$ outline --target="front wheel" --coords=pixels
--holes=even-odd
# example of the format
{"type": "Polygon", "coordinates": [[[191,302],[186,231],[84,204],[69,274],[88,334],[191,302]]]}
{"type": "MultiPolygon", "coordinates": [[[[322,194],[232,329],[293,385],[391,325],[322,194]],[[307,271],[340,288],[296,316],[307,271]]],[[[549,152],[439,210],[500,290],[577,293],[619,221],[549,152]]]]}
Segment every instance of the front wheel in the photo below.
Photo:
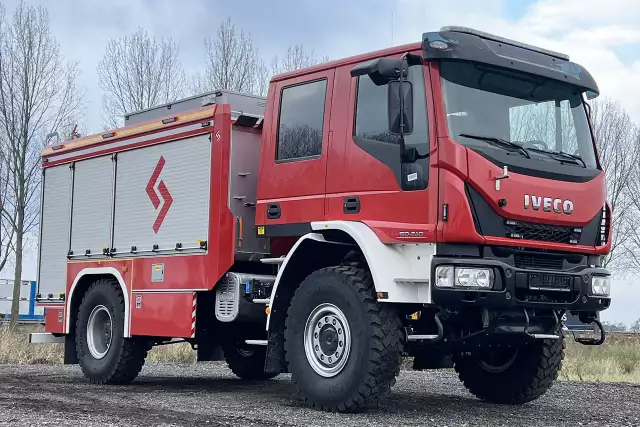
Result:
{"type": "Polygon", "coordinates": [[[501,344],[482,349],[474,353],[463,353],[455,356],[455,369],[466,388],[478,398],[494,403],[515,405],[527,403],[540,397],[550,388],[556,379],[561,368],[564,355],[564,339],[561,332],[558,339],[550,339],[535,341],[517,345],[501,344]]]}
{"type": "Polygon", "coordinates": [[[391,388],[399,371],[404,341],[404,332],[399,318],[392,306],[378,303],[370,274],[365,270],[351,265],[318,270],[306,278],[297,290],[288,309],[285,333],[285,346],[286,358],[295,388],[309,406],[325,410],[342,412],[353,411],[374,406],[391,388]]]}

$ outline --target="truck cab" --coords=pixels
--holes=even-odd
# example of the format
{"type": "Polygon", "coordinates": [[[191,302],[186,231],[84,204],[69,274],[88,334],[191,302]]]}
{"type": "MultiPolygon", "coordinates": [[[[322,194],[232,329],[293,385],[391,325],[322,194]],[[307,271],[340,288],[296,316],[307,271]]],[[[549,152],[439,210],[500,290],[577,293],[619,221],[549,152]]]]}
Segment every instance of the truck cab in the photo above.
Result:
{"type": "MultiPolygon", "coordinates": [[[[275,77],[270,84],[262,143],[256,221],[258,235],[270,238],[274,255],[286,257],[274,291],[269,319],[270,347],[278,347],[277,334],[286,330],[286,309],[294,302],[282,286],[295,287],[320,266],[346,265],[370,273],[375,302],[397,313],[403,325],[403,351],[413,356],[416,369],[455,366],[466,385],[478,397],[497,402],[522,403],[545,393],[524,370],[555,379],[561,358],[563,314],[574,313],[583,323],[599,325],[597,313],[609,307],[609,272],[602,267],[602,256],[610,252],[611,210],[605,199],[605,180],[590,125],[588,100],[598,95],[598,86],[590,74],[566,55],[463,27],[447,27],[422,35],[422,42],[354,57],[275,77]],[[532,370],[532,365],[550,367],[544,372],[532,370]],[[506,384],[494,391],[495,381],[506,384]],[[287,267],[295,259],[295,270],[287,267]]],[[[319,375],[328,375],[332,365],[321,360],[325,353],[306,354],[319,375]]],[[[596,325],[597,338],[578,338],[584,344],[600,344],[605,332],[596,325]]],[[[295,361],[287,365],[299,375],[306,370],[295,361]]],[[[305,382],[300,387],[311,395],[315,392],[305,382]]],[[[328,308],[329,317],[341,318],[328,308]]]]}

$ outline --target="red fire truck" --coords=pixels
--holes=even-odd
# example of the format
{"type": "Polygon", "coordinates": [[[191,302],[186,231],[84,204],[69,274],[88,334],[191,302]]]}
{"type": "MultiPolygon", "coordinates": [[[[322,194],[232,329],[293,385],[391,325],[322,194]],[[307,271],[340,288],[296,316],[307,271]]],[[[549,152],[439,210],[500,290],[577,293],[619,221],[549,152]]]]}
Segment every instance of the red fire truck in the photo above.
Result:
{"type": "MultiPolygon", "coordinates": [[[[605,180],[590,127],[588,99],[598,96],[598,86],[590,74],[566,55],[463,27],[449,27],[423,34],[421,42],[335,61],[273,77],[266,99],[222,90],[128,115],[122,129],[48,145],[42,154],[43,182],[37,304],[46,308],[46,333],[30,336],[33,343],[64,342],[66,364],[78,363],[90,382],[101,384],[129,383],[136,378],[151,347],[181,340],[191,343],[200,361],[223,360],[242,379],[268,379],[287,372],[307,404],[327,411],[352,411],[373,405],[393,386],[403,356],[413,356],[415,370],[454,366],[462,382],[477,397],[496,403],[521,404],[542,396],[556,378],[565,352],[561,317],[577,314],[582,322],[599,326],[598,313],[610,306],[610,277],[601,260],[611,246],[611,209],[605,199],[605,180]]],[[[583,344],[602,344],[605,335],[600,326],[595,336],[578,338],[583,344]]]]}

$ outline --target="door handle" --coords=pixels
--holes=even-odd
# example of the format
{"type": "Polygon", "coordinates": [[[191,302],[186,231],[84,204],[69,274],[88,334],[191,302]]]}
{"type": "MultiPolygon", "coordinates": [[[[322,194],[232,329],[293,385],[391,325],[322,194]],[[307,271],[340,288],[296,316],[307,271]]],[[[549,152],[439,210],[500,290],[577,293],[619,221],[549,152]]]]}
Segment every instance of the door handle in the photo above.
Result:
{"type": "Polygon", "coordinates": [[[267,218],[270,219],[279,219],[281,215],[281,209],[279,204],[269,204],[267,207],[267,218]]]}
{"type": "Polygon", "coordinates": [[[359,197],[355,196],[353,197],[348,197],[344,198],[343,205],[343,212],[346,214],[355,214],[360,212],[360,208],[361,206],[359,197]]]}

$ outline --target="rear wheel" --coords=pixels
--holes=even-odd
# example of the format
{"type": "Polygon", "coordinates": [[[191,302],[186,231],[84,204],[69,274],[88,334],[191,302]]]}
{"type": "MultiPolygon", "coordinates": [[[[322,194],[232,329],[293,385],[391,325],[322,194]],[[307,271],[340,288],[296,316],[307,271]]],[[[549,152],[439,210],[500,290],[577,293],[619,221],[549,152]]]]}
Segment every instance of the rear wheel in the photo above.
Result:
{"type": "Polygon", "coordinates": [[[368,271],[352,266],[340,266],[318,270],[306,278],[297,290],[288,309],[285,332],[285,347],[287,364],[296,389],[308,405],[328,411],[353,411],[377,405],[378,401],[390,390],[398,374],[404,342],[404,332],[399,318],[391,306],[378,303],[376,299],[372,279],[368,271]]]}
{"type": "Polygon", "coordinates": [[[84,296],[77,315],[75,340],[79,363],[85,376],[90,382],[98,384],[124,384],[133,381],[141,370],[150,346],[148,341],[140,337],[124,338],[124,318],[125,308],[124,299],[118,282],[112,279],[100,279],[91,285],[84,296]]]}
{"type": "Polygon", "coordinates": [[[494,346],[475,353],[458,354],[455,358],[455,369],[458,373],[460,379],[469,391],[477,397],[490,402],[504,404],[523,404],[539,398],[549,389],[557,378],[564,356],[564,340],[560,332],[560,339],[534,341],[515,346],[494,346]]]}
{"type": "Polygon", "coordinates": [[[229,367],[234,374],[240,378],[246,380],[266,380],[276,377],[279,373],[268,373],[264,370],[266,355],[266,346],[262,346],[248,345],[243,342],[228,342],[223,345],[223,349],[225,358],[229,367]]]}

